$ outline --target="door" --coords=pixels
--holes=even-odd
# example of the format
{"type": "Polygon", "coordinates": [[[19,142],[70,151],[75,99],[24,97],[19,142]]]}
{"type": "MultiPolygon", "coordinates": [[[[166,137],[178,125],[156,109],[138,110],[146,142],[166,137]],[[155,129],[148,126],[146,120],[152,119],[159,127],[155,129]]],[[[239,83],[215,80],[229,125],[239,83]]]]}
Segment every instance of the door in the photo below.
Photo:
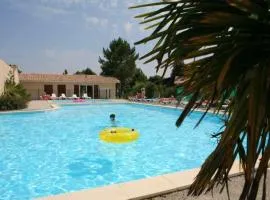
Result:
{"type": "Polygon", "coordinates": [[[85,85],[80,85],[80,97],[81,97],[86,93],[86,89],[87,89],[85,85]]]}
{"type": "Polygon", "coordinates": [[[44,91],[47,95],[51,95],[53,92],[53,85],[44,85],[44,91]]]}
{"type": "Polygon", "coordinates": [[[93,91],[92,88],[94,87],[90,86],[87,86],[87,93],[88,97],[89,97],[93,98],[92,93],[93,95],[93,91]]]}
{"type": "Polygon", "coordinates": [[[61,96],[61,94],[65,94],[66,96],[66,85],[59,85],[57,86],[58,90],[58,96],[61,96]]]}
{"type": "Polygon", "coordinates": [[[74,85],[74,94],[78,95],[76,96],[79,97],[79,85],[74,85]]]}
{"type": "Polygon", "coordinates": [[[99,86],[98,85],[94,85],[94,98],[97,99],[99,98],[99,86]]]}

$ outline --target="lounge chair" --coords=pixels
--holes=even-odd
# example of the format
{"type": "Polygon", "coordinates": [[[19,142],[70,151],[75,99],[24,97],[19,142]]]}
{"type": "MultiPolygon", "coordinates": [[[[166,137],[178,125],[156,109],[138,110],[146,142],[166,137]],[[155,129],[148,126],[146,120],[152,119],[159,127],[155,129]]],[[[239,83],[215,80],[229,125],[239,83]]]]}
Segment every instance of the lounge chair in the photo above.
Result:
{"type": "Polygon", "coordinates": [[[228,108],[231,102],[229,99],[226,99],[224,102],[224,103],[221,107],[222,111],[223,110],[229,109],[228,108]]]}
{"type": "Polygon", "coordinates": [[[131,101],[135,101],[135,98],[133,97],[128,97],[128,100],[131,101]]]}
{"type": "Polygon", "coordinates": [[[145,98],[146,102],[151,103],[155,103],[159,101],[159,98],[146,98],[146,100],[145,98]]]}
{"type": "Polygon", "coordinates": [[[58,99],[58,98],[55,93],[52,93],[51,98],[50,96],[51,100],[55,100],[58,99]]]}
{"type": "Polygon", "coordinates": [[[179,105],[183,107],[185,107],[188,103],[188,101],[186,100],[181,100],[179,105]]]}
{"type": "Polygon", "coordinates": [[[82,97],[84,99],[90,99],[92,98],[88,96],[87,93],[84,93],[82,97]]]}
{"type": "Polygon", "coordinates": [[[172,104],[177,104],[178,102],[176,98],[175,97],[172,97],[168,98],[169,103],[172,104]]]}
{"type": "Polygon", "coordinates": [[[40,95],[40,100],[51,100],[51,96],[49,95],[42,95],[41,97],[40,95]]]}
{"type": "Polygon", "coordinates": [[[155,98],[153,99],[152,100],[153,103],[158,103],[160,100],[160,98],[155,98]]]}
{"type": "Polygon", "coordinates": [[[170,98],[161,98],[159,101],[160,103],[165,104],[170,104],[171,103],[170,98]]]}
{"type": "Polygon", "coordinates": [[[69,99],[79,99],[79,96],[78,98],[76,94],[73,94],[71,98],[70,96],[69,99]]]}
{"type": "Polygon", "coordinates": [[[67,99],[66,95],[65,95],[63,92],[59,98],[60,99],[67,99]]]}

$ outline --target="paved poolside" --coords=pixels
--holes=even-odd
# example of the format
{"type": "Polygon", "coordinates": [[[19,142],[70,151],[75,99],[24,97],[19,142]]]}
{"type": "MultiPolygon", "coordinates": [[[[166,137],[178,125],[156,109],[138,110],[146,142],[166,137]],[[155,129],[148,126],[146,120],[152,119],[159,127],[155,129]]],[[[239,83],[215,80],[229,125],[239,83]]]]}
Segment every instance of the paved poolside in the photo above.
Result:
{"type": "Polygon", "coordinates": [[[27,108],[18,110],[2,111],[0,111],[0,114],[4,114],[19,113],[36,112],[41,112],[53,110],[57,109],[58,107],[57,105],[51,102],[47,101],[35,100],[31,100],[33,101],[28,102],[27,108]]]}
{"type": "MultiPolygon", "coordinates": [[[[198,169],[191,170],[164,175],[125,183],[111,185],[103,187],[88,190],[84,190],[76,192],[67,193],[54,196],[41,198],[36,200],[75,200],[79,199],[84,200],[90,199],[107,200],[132,200],[136,199],[145,200],[228,200],[227,194],[225,188],[221,194],[219,193],[220,189],[220,186],[214,189],[213,193],[209,193],[196,197],[187,196],[188,189],[187,191],[188,186],[187,185],[191,184],[193,179],[198,171],[198,169]]],[[[235,173],[237,174],[232,176],[229,182],[230,198],[232,200],[238,200],[244,183],[244,179],[241,174],[235,173]]],[[[261,191],[262,187],[260,187],[257,198],[260,199],[262,194],[261,191]]],[[[270,199],[270,192],[268,188],[266,199],[270,199]]],[[[267,184],[270,185],[270,177],[268,174],[267,180],[267,184]]],[[[234,167],[233,171],[236,172],[236,167],[234,167]]]]}
{"type": "Polygon", "coordinates": [[[22,110],[27,111],[41,110],[48,109],[52,108],[52,104],[47,101],[35,100],[33,100],[28,103],[28,107],[22,110]]]}
{"type": "MultiPolygon", "coordinates": [[[[38,200],[72,200],[83,199],[114,200],[129,200],[133,199],[150,200],[228,200],[225,189],[222,194],[219,194],[220,187],[214,188],[213,197],[211,192],[207,194],[203,195],[199,197],[187,197],[187,190],[189,186],[193,181],[199,170],[198,168],[194,169],[167,174],[159,176],[153,177],[117,184],[115,184],[97,188],[84,190],[57,195],[48,197],[38,198],[38,200]]],[[[243,178],[242,174],[243,172],[239,166],[239,162],[236,161],[233,166],[230,172],[231,181],[229,183],[230,194],[231,200],[237,200],[241,192],[243,185],[243,178]]],[[[267,198],[265,199],[270,199],[270,191],[267,191],[267,198]]],[[[268,175],[267,179],[267,183],[270,184],[270,176],[268,175]]],[[[260,198],[261,194],[261,190],[258,195],[260,198]]]]}
{"type": "MultiPolygon", "coordinates": [[[[226,189],[220,194],[219,192],[221,187],[219,186],[220,187],[215,188],[213,192],[213,195],[211,192],[204,195],[198,196],[200,197],[195,197],[187,196],[188,190],[184,190],[173,192],[167,194],[161,195],[155,197],[143,199],[146,200],[228,200],[226,189]]],[[[244,177],[242,176],[237,176],[232,178],[231,177],[231,181],[229,181],[229,191],[231,200],[238,200],[242,190],[244,183],[244,177]]],[[[257,199],[261,199],[262,191],[262,187],[260,187],[258,194],[257,199]]],[[[270,168],[268,171],[267,182],[268,186],[270,183],[270,177],[269,172],[270,174],[270,168]]],[[[266,198],[266,199],[270,199],[270,188],[268,187],[266,198]]]]}

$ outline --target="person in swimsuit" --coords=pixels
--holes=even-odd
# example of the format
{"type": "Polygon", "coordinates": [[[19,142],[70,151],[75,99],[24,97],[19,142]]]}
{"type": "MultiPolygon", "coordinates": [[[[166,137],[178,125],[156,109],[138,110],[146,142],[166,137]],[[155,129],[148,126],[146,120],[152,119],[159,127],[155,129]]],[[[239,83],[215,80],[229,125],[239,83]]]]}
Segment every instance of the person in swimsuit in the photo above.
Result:
{"type": "Polygon", "coordinates": [[[114,114],[110,114],[111,126],[112,127],[117,127],[115,117],[117,116],[114,114]]]}

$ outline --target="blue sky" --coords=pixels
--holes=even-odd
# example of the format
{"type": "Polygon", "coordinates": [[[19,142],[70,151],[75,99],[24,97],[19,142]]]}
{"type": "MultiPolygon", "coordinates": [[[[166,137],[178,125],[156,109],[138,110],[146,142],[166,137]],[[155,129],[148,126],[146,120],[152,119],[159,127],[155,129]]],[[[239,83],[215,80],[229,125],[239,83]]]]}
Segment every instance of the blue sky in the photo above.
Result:
{"type": "MultiPolygon", "coordinates": [[[[0,0],[0,22],[1,26],[0,37],[0,58],[10,64],[17,64],[25,72],[62,73],[66,68],[70,74],[82,68],[89,67],[99,74],[100,66],[98,62],[98,57],[102,55],[102,47],[108,47],[110,41],[119,36],[127,40],[131,44],[149,34],[143,27],[139,25],[139,21],[133,17],[137,14],[147,10],[129,10],[128,6],[144,3],[153,2],[153,0],[0,0]]],[[[145,65],[140,61],[136,64],[148,75],[155,75],[154,63],[145,65]]],[[[152,45],[136,46],[137,53],[143,54],[151,48],[152,45]]]]}

